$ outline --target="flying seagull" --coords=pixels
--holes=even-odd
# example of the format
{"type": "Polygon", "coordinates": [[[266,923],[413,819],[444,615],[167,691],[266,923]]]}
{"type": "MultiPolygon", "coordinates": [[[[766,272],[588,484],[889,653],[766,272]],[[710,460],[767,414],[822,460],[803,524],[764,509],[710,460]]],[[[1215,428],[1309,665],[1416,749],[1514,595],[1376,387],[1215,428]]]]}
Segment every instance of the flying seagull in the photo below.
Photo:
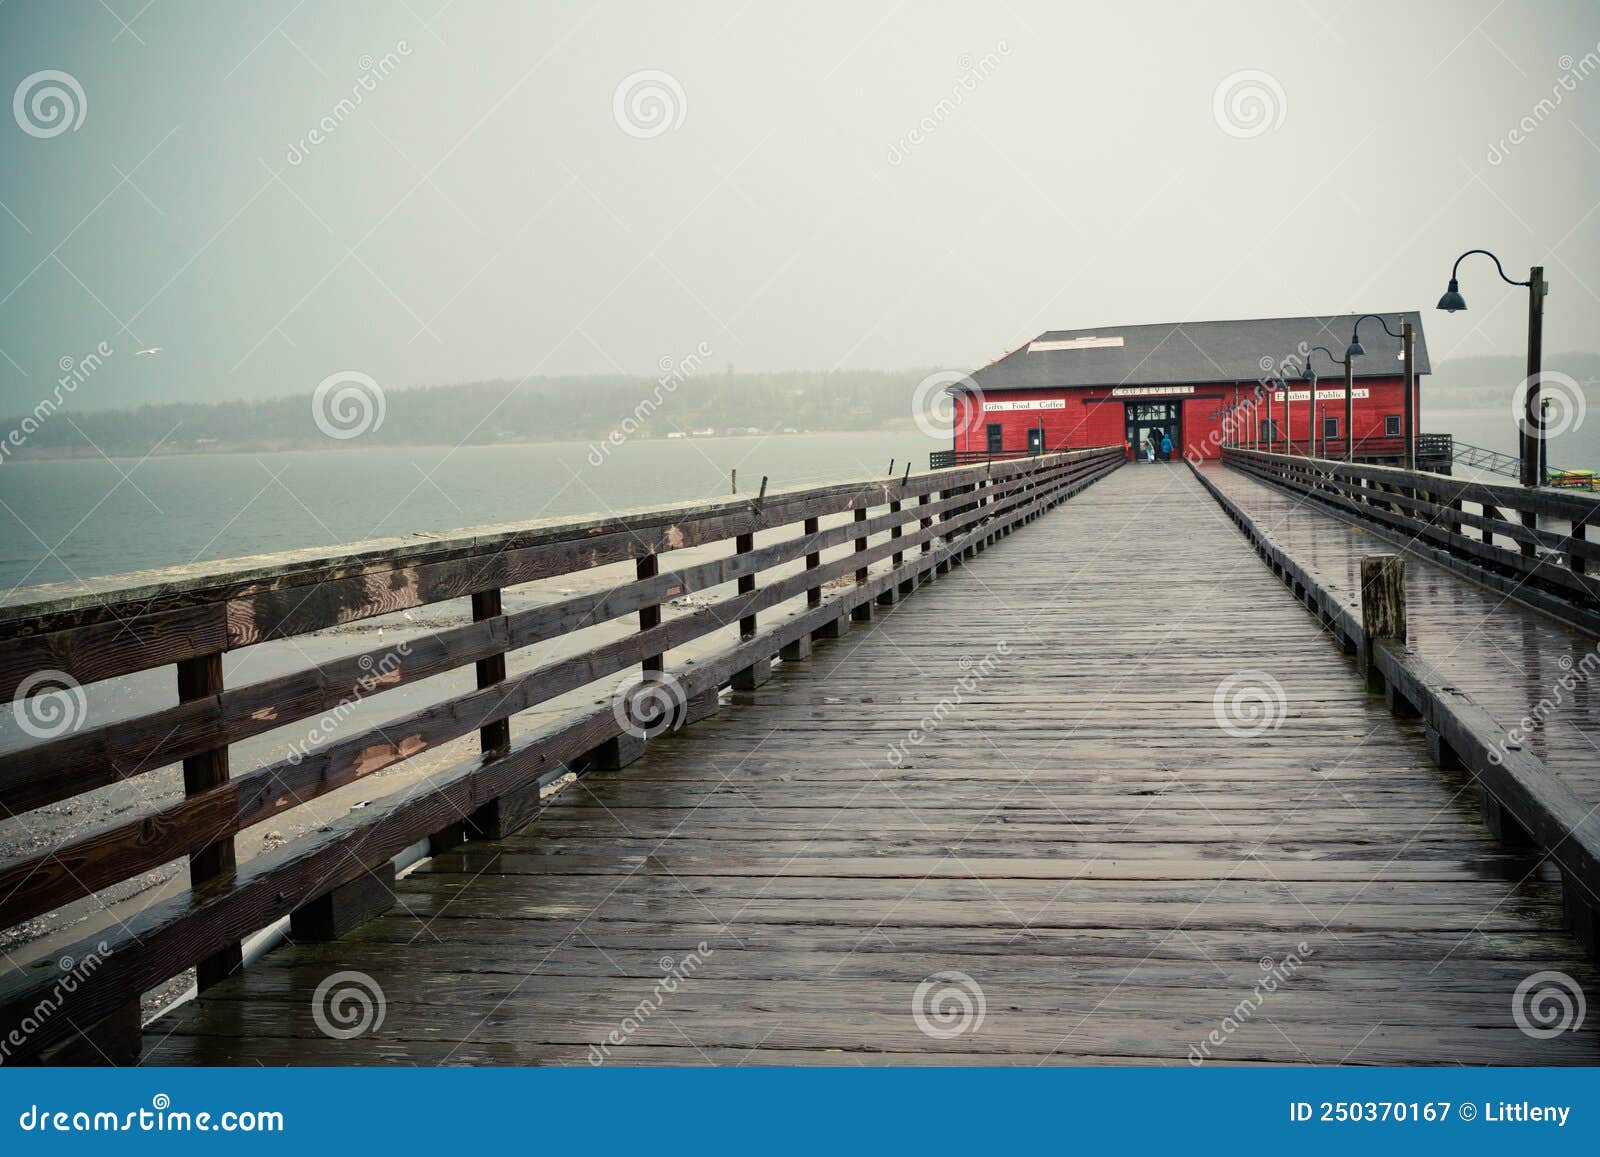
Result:
{"type": "Polygon", "coordinates": [[[164,347],[151,347],[135,351],[135,357],[152,357],[161,352],[164,347]]]}

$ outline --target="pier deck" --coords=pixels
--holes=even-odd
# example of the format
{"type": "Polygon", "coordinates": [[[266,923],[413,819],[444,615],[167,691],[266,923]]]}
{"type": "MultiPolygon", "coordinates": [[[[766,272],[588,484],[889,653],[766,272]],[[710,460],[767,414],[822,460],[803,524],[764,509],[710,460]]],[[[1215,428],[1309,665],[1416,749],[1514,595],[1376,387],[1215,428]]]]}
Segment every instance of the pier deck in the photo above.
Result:
{"type": "MultiPolygon", "coordinates": [[[[282,947],[148,1026],[145,1064],[728,1063],[1600,1063],[1595,1027],[1537,1040],[1516,1025],[1512,994],[1530,973],[1558,969],[1593,989],[1594,971],[1563,924],[1554,874],[1489,835],[1463,777],[1432,765],[1418,725],[1393,719],[1182,463],[1121,468],[869,623],[775,673],[620,772],[591,771],[563,789],[534,824],[508,840],[462,844],[397,881],[397,905],[336,942],[282,947]],[[383,1010],[350,1040],[330,1037],[320,988],[337,972],[360,973],[383,1010]],[[1259,694],[1260,716],[1233,696],[1259,694]]],[[[1516,656],[1516,618],[1494,639],[1516,656]]],[[[1422,616],[1420,638],[1444,635],[1422,616]]]]}

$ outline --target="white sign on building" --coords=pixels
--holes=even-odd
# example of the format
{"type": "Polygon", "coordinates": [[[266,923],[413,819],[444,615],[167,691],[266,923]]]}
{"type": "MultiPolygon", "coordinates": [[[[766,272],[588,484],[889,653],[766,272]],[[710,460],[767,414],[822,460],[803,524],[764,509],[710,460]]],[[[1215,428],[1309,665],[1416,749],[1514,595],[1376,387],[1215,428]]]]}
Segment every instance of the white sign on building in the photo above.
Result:
{"type": "MultiPolygon", "coordinates": [[[[1316,401],[1342,401],[1345,395],[1343,387],[1333,389],[1318,389],[1316,395],[1316,401]]],[[[1309,390],[1291,390],[1288,397],[1291,402],[1307,401],[1309,397],[1309,390]]],[[[1370,391],[1365,388],[1353,388],[1351,397],[1355,399],[1364,399],[1370,397],[1370,391]]],[[[1284,391],[1276,391],[1273,395],[1273,400],[1280,403],[1284,400],[1284,391]]]]}
{"type": "Polygon", "coordinates": [[[1035,400],[997,402],[985,401],[983,409],[985,413],[998,412],[1051,410],[1065,410],[1065,399],[1041,399],[1035,400]]]}
{"type": "Polygon", "coordinates": [[[1166,386],[1114,387],[1111,396],[1120,397],[1158,395],[1191,394],[1195,393],[1195,387],[1191,385],[1185,386],[1166,386]]]}

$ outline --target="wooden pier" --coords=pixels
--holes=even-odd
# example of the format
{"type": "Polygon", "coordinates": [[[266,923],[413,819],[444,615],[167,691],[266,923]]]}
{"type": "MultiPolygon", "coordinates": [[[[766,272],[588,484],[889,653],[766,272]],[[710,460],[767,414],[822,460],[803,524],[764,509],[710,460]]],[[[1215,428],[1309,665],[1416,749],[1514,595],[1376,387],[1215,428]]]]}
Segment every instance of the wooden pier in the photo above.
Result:
{"type": "MultiPolygon", "coordinates": [[[[1488,744],[1562,658],[1594,649],[1595,637],[1415,554],[1405,561],[1409,640],[1382,634],[1357,577],[1363,557],[1401,552],[1291,487],[1261,480],[1272,463],[1123,465],[1120,446],[576,523],[571,521],[121,580],[0,610],[6,679],[49,666],[84,682],[175,663],[183,701],[153,717],[99,724],[0,757],[0,802],[17,814],[183,761],[184,794],[102,832],[0,868],[0,925],[46,913],[183,855],[195,887],[86,934],[67,956],[104,958],[63,993],[61,956],[13,966],[0,983],[0,1033],[30,1027],[9,1058],[187,1064],[1600,1063],[1596,1020],[1564,1032],[1528,1031],[1527,983],[1553,974],[1593,995],[1597,825],[1581,745],[1592,734],[1593,698],[1492,762],[1488,744]],[[472,599],[472,621],[413,640],[394,664],[373,649],[262,685],[223,687],[221,652],[449,599],[472,599]],[[378,668],[380,692],[467,665],[478,687],[277,765],[230,769],[228,743],[331,711],[378,668]],[[234,864],[233,838],[245,829],[476,732],[482,751],[280,848],[234,864]],[[506,613],[503,591],[604,565],[627,567],[620,584],[506,613]],[[1520,639],[1520,699],[1487,658],[1441,652],[1479,616],[1485,648],[1520,639]],[[506,654],[604,622],[629,628],[508,675],[506,654]],[[140,993],[197,966],[201,992],[137,1031],[140,993]],[[286,917],[286,942],[246,962],[241,941],[286,917]],[[520,712],[571,703],[530,731],[508,726],[520,712]],[[671,601],[698,590],[710,605],[674,609],[671,601]],[[601,695],[632,670],[636,689],[601,695]]],[[[1416,501],[1416,478],[1382,491],[1416,501]]]]}

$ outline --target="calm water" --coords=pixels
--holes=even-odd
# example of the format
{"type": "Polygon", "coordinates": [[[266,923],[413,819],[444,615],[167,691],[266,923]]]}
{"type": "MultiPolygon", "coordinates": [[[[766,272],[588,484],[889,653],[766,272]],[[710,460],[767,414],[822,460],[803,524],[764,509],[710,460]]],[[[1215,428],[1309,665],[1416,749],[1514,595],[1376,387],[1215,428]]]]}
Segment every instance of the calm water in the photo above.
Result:
{"type": "Polygon", "coordinates": [[[929,450],[945,446],[914,431],[900,433],[827,434],[630,442],[601,459],[588,446],[575,443],[297,452],[63,462],[7,462],[0,470],[0,590],[147,568],[473,525],[595,513],[728,494],[730,471],[737,469],[740,493],[755,493],[764,473],[774,488],[885,474],[892,456],[897,469],[927,470],[929,450]]]}
{"type": "MultiPolygon", "coordinates": [[[[1515,455],[1517,451],[1517,430],[1508,406],[1465,409],[1428,406],[1425,398],[1421,425],[1424,432],[1452,433],[1459,441],[1515,455]]],[[[1578,427],[1551,438],[1548,449],[1548,461],[1553,468],[1576,469],[1581,468],[1600,469],[1600,414],[1587,415],[1578,427]]]]}

